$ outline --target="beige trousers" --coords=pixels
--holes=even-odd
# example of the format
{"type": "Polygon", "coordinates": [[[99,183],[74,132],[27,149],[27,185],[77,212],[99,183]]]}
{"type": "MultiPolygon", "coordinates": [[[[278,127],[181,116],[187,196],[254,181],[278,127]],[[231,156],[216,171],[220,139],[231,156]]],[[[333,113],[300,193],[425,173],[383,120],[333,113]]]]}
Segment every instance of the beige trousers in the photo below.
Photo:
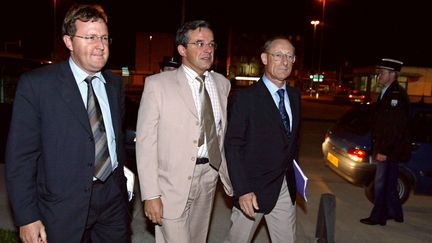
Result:
{"type": "Polygon", "coordinates": [[[184,210],[181,216],[175,219],[162,219],[162,226],[156,225],[155,232],[156,243],[206,243],[211,214],[218,177],[218,172],[208,164],[195,165],[195,167],[192,182],[187,202],[184,210]]]}
{"type": "Polygon", "coordinates": [[[294,243],[296,240],[296,206],[292,204],[285,178],[280,193],[280,194],[277,202],[273,210],[269,214],[265,215],[262,213],[257,213],[254,220],[248,217],[239,209],[233,206],[231,217],[232,224],[227,237],[223,243],[248,243],[252,240],[256,230],[264,215],[266,221],[272,243],[294,243]]]}

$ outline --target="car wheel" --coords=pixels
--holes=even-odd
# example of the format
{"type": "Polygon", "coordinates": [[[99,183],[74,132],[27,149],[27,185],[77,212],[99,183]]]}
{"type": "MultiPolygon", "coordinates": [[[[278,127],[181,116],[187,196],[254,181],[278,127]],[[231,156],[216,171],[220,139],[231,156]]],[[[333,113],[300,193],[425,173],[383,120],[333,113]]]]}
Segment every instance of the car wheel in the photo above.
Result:
{"type": "MultiPolygon", "coordinates": [[[[401,202],[401,204],[403,204],[408,200],[411,190],[411,184],[409,179],[404,174],[400,173],[399,173],[398,177],[397,188],[401,202]]],[[[374,181],[372,180],[369,184],[369,185],[365,187],[365,194],[368,200],[372,203],[374,202],[374,181]]]]}

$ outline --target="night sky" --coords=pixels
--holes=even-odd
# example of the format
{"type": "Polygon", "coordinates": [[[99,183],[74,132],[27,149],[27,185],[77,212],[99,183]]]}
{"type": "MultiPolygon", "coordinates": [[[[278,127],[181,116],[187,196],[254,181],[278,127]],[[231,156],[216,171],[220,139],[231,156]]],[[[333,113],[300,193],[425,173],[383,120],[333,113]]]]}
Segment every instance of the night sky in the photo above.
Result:
{"type": "MultiPolygon", "coordinates": [[[[403,60],[406,65],[432,67],[432,32],[430,23],[432,4],[427,0],[394,1],[384,0],[326,0],[322,61],[323,68],[337,70],[345,61],[354,66],[363,65],[374,65],[380,57],[390,57],[403,60]]],[[[313,19],[321,20],[322,4],[319,0],[265,0],[258,4],[241,0],[219,0],[211,1],[185,0],[186,7],[184,16],[186,21],[194,19],[206,19],[212,24],[217,42],[223,47],[230,29],[235,33],[256,33],[294,35],[301,35],[305,37],[305,65],[308,66],[312,52],[313,26],[309,23],[313,19]]],[[[102,5],[109,16],[110,33],[114,40],[111,50],[110,62],[115,66],[129,65],[134,62],[134,40],[136,31],[151,32],[175,32],[181,23],[182,11],[182,0],[150,1],[144,0],[137,1],[127,0],[83,1],[55,0],[57,5],[57,35],[60,36],[61,21],[68,7],[74,2],[95,2],[102,5]]],[[[23,49],[28,55],[39,57],[49,57],[53,43],[53,0],[39,0],[35,1],[3,1],[0,6],[0,42],[22,39],[23,49]]],[[[318,46],[322,27],[318,25],[316,42],[318,46]]],[[[217,52],[227,51],[222,48],[217,52]]]]}

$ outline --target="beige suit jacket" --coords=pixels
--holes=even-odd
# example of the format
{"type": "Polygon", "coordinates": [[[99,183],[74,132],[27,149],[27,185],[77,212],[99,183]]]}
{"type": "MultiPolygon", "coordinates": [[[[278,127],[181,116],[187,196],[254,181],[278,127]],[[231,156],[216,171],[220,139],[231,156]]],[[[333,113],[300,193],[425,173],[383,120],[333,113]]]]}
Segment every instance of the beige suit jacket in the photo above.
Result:
{"type": "MultiPolygon", "coordinates": [[[[188,196],[193,176],[198,149],[197,143],[200,133],[199,118],[183,67],[173,71],[164,72],[147,77],[146,80],[138,114],[136,152],[138,173],[142,199],[145,200],[160,195],[163,203],[163,218],[178,218],[184,210],[188,196]]],[[[230,82],[220,74],[212,72],[210,74],[215,82],[221,106],[222,136],[219,136],[219,142],[222,155],[222,162],[219,170],[219,174],[226,193],[231,196],[233,191],[228,175],[223,146],[227,120],[227,99],[230,88],[230,82]]]]}

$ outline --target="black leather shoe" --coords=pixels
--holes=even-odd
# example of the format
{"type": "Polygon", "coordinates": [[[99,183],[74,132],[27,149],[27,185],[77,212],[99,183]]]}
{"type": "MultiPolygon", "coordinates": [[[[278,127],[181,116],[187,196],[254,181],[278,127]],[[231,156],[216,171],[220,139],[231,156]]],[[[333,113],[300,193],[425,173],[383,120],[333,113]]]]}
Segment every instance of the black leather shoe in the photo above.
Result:
{"type": "Polygon", "coordinates": [[[399,223],[403,223],[404,221],[404,219],[402,218],[395,218],[391,217],[387,219],[392,219],[399,223]]]}
{"type": "Polygon", "coordinates": [[[383,226],[387,224],[385,222],[381,222],[381,223],[373,221],[370,217],[367,218],[361,219],[360,222],[364,224],[371,225],[375,225],[379,224],[383,226]]]}

